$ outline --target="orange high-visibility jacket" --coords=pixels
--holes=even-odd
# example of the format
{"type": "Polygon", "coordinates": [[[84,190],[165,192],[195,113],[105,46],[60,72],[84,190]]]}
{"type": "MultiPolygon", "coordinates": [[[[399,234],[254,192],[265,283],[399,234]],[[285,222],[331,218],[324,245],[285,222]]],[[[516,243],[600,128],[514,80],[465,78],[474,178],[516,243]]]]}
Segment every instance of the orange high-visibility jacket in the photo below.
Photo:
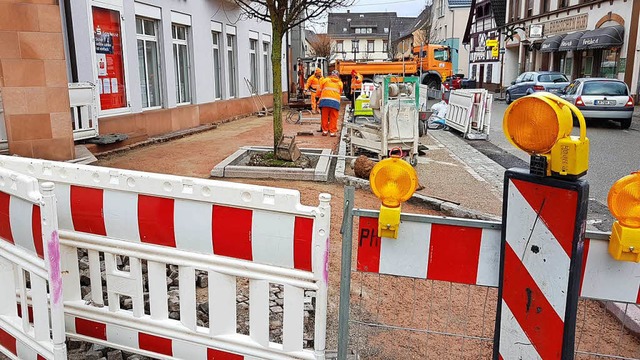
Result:
{"type": "Polygon", "coordinates": [[[320,90],[320,84],[324,77],[319,77],[319,78],[314,74],[309,77],[307,81],[305,86],[305,90],[310,90],[313,92],[320,90]]]}
{"type": "Polygon", "coordinates": [[[353,95],[354,91],[359,90],[361,89],[363,80],[363,76],[360,74],[358,73],[354,76],[356,77],[352,77],[351,86],[351,92],[353,95]]]}
{"type": "Polygon", "coordinates": [[[319,107],[329,107],[334,108],[340,110],[340,100],[343,89],[343,84],[341,80],[336,76],[330,76],[323,79],[320,84],[320,89],[321,93],[319,107]]]}

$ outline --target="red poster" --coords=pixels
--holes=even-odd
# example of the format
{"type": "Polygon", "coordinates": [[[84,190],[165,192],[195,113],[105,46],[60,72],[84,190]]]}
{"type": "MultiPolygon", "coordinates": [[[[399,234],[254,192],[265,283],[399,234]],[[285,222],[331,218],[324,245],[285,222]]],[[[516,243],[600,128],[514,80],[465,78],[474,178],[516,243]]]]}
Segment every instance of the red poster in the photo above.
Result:
{"type": "Polygon", "coordinates": [[[117,11],[94,7],[93,10],[93,19],[96,60],[97,58],[98,78],[97,87],[100,94],[101,109],[104,110],[122,108],[127,106],[126,102],[125,85],[121,30],[120,23],[120,13],[117,11]]]}

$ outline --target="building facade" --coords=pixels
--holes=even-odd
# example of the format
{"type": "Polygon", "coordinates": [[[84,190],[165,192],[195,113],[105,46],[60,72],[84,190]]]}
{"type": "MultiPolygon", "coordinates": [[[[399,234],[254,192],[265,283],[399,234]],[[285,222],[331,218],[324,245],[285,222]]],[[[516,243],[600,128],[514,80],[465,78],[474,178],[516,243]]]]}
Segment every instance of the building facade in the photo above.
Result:
{"type": "MultiPolygon", "coordinates": [[[[184,1],[158,0],[151,2],[127,0],[67,1],[69,58],[69,66],[73,82],[92,82],[97,84],[99,95],[99,119],[100,133],[124,133],[129,135],[131,141],[138,141],[146,137],[215,122],[256,111],[250,98],[251,94],[262,95],[267,106],[272,103],[271,27],[269,23],[242,19],[240,9],[231,1],[184,1]],[[251,90],[246,81],[252,84],[251,90]]],[[[286,62],[283,55],[283,85],[286,90],[286,62]]]]}
{"type": "Polygon", "coordinates": [[[504,24],[504,14],[505,0],[473,0],[472,3],[463,40],[464,47],[469,49],[469,78],[474,79],[478,87],[485,88],[491,91],[499,89],[501,82],[502,68],[504,57],[503,43],[505,38],[502,35],[501,29],[504,24]]]}
{"type": "Polygon", "coordinates": [[[327,33],[331,39],[334,55],[331,59],[355,61],[381,61],[393,58],[393,50],[390,45],[403,29],[416,19],[397,17],[395,12],[381,13],[352,13],[348,9],[346,13],[330,13],[328,17],[328,29],[327,33]]]}
{"type": "Polygon", "coordinates": [[[452,64],[454,73],[468,74],[469,68],[469,50],[462,45],[462,40],[464,35],[471,6],[471,0],[434,0],[432,14],[432,27],[430,39],[432,43],[437,43],[449,46],[452,50],[452,64]]]}
{"type": "Polygon", "coordinates": [[[507,35],[505,41],[506,48],[504,74],[505,83],[510,83],[521,73],[525,71],[554,70],[563,72],[571,79],[582,77],[606,77],[624,80],[634,94],[638,94],[638,69],[636,57],[638,46],[638,23],[640,16],[640,0],[610,0],[606,1],[594,0],[509,0],[507,8],[505,31],[507,35]]]}

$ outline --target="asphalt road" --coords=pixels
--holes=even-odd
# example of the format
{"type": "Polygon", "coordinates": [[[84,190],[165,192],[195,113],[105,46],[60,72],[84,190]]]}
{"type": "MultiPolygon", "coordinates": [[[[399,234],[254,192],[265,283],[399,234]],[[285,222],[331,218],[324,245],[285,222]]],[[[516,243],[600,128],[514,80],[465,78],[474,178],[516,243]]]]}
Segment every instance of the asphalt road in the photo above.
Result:
{"type": "MultiPolygon", "coordinates": [[[[621,130],[618,122],[606,121],[592,121],[587,124],[587,136],[590,140],[590,161],[588,173],[585,177],[589,182],[590,188],[590,213],[589,218],[595,226],[604,230],[608,229],[611,221],[606,207],[607,195],[612,184],[620,178],[640,169],[640,117],[635,117],[631,126],[628,130],[621,130]]],[[[528,155],[514,147],[504,136],[502,129],[502,118],[507,106],[503,101],[496,101],[493,106],[491,120],[490,138],[489,142],[481,141],[468,141],[469,144],[506,168],[517,166],[527,166],[529,160],[528,155]]],[[[576,126],[573,133],[577,135],[578,128],[576,126]]],[[[635,110],[637,115],[639,110],[635,110]]]]}

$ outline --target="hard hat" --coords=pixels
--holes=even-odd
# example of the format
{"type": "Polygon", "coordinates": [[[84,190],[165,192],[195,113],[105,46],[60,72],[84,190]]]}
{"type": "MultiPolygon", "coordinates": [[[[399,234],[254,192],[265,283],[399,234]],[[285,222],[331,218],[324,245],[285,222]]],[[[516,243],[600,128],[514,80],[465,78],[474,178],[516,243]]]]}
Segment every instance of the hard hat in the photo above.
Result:
{"type": "Polygon", "coordinates": [[[358,73],[357,72],[356,70],[352,70],[351,73],[352,76],[354,76],[358,73]]]}
{"type": "Polygon", "coordinates": [[[322,74],[322,70],[320,68],[316,68],[315,70],[315,74],[317,75],[321,75],[322,74]]]}

